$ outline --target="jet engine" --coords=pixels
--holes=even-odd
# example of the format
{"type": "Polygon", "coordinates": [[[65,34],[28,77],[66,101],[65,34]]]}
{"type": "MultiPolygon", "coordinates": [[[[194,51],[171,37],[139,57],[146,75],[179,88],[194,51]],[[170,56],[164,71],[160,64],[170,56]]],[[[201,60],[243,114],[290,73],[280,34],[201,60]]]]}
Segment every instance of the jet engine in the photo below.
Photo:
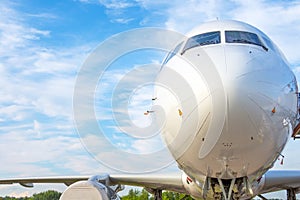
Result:
{"type": "Polygon", "coordinates": [[[101,183],[94,178],[90,178],[89,180],[85,181],[79,181],[74,183],[67,188],[63,193],[60,198],[60,200],[111,200],[120,200],[119,196],[117,195],[117,191],[112,189],[112,188],[101,183]]]}

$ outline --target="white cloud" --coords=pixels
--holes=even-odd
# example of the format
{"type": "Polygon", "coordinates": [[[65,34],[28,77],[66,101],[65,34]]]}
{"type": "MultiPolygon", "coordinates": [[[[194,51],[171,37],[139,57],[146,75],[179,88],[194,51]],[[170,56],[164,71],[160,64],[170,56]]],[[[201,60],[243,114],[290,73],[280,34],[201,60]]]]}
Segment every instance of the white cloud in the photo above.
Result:
{"type": "Polygon", "coordinates": [[[0,188],[0,196],[4,196],[17,197],[31,196],[34,194],[45,191],[52,190],[63,192],[66,188],[67,187],[63,184],[35,184],[33,189],[28,189],[16,184],[17,185],[11,185],[7,186],[1,185],[0,188]]]}
{"type": "Polygon", "coordinates": [[[132,21],[134,20],[134,18],[128,17],[126,14],[127,9],[138,6],[138,5],[135,1],[123,0],[78,0],[80,3],[89,4],[101,5],[105,7],[107,10],[106,9],[106,14],[111,18],[110,22],[114,23],[127,24],[132,21]]]}
{"type": "Polygon", "coordinates": [[[220,16],[231,7],[231,1],[211,0],[191,0],[183,2],[179,0],[169,1],[159,1],[141,0],[137,0],[140,6],[157,14],[166,18],[164,23],[166,28],[184,33],[199,24],[209,20],[215,20],[224,16],[220,16]]]}
{"type": "Polygon", "coordinates": [[[132,144],[132,149],[129,151],[133,153],[145,154],[154,153],[159,151],[166,147],[163,142],[163,140],[160,136],[160,135],[155,136],[157,137],[152,137],[149,139],[145,139],[135,140],[132,144]]]}
{"type": "Polygon", "coordinates": [[[50,13],[33,13],[35,14],[31,13],[27,13],[26,16],[33,18],[39,19],[43,18],[48,20],[51,19],[56,19],[59,17],[55,15],[50,13]]]}
{"type": "Polygon", "coordinates": [[[5,134],[0,134],[0,152],[7,152],[1,156],[1,162],[7,164],[2,166],[2,170],[0,173],[2,178],[11,177],[49,176],[54,175],[89,174],[96,173],[97,170],[101,170],[109,171],[109,169],[103,167],[91,157],[87,155],[79,139],[75,137],[61,136],[57,133],[51,137],[43,137],[43,134],[35,136],[31,134],[29,135],[25,132],[21,133],[20,131],[12,131],[5,134]]]}
{"type": "Polygon", "coordinates": [[[20,21],[24,16],[11,8],[5,3],[0,9],[3,11],[0,16],[0,32],[1,30],[0,41],[1,62],[0,69],[0,82],[2,86],[0,101],[2,105],[0,108],[0,114],[6,115],[10,119],[19,121],[28,118],[37,113],[46,115],[51,117],[66,116],[71,120],[72,110],[72,96],[76,73],[80,65],[92,46],[85,45],[76,47],[60,48],[53,48],[40,45],[39,40],[43,37],[51,37],[49,30],[41,30],[24,23],[25,19],[20,21]]]}
{"type": "Polygon", "coordinates": [[[127,18],[129,19],[123,18],[116,18],[118,19],[113,19],[112,22],[116,22],[122,24],[127,24],[131,21],[135,19],[131,18],[127,18]]]}
{"type": "Polygon", "coordinates": [[[50,36],[50,30],[40,30],[36,28],[32,27],[27,27],[23,25],[24,22],[21,15],[13,9],[9,7],[7,2],[2,2],[0,10],[1,15],[0,16],[0,28],[1,32],[0,37],[0,52],[2,56],[10,55],[11,51],[16,50],[23,48],[30,43],[31,40],[38,40],[42,37],[46,36],[50,36]]]}
{"type": "Polygon", "coordinates": [[[182,3],[179,1],[175,1],[173,5],[171,5],[167,11],[169,16],[166,22],[166,27],[170,29],[175,30],[182,32],[185,32],[205,21],[211,20],[215,20],[219,16],[220,6],[221,6],[223,1],[216,1],[207,0],[203,1],[190,1],[186,2],[185,6],[182,6],[182,3]]]}
{"type": "Polygon", "coordinates": [[[13,192],[8,195],[9,196],[18,198],[23,197],[29,197],[30,196],[30,192],[28,191],[23,191],[25,192],[16,193],[18,192],[13,192]]]}
{"type": "Polygon", "coordinates": [[[105,6],[106,8],[111,9],[124,9],[137,5],[134,2],[126,0],[99,0],[99,3],[105,6]]]}
{"type": "Polygon", "coordinates": [[[38,133],[39,136],[41,132],[40,133],[41,127],[40,123],[36,120],[34,120],[33,123],[33,130],[37,133],[38,133]]]}
{"type": "MultiPolygon", "coordinates": [[[[101,169],[96,161],[91,158],[82,146],[78,137],[74,130],[72,112],[72,105],[73,91],[77,70],[92,47],[89,45],[61,47],[52,47],[43,45],[40,41],[46,38],[52,37],[50,30],[43,30],[26,23],[27,17],[34,17],[47,18],[49,15],[36,16],[16,11],[12,4],[2,2],[0,8],[0,82],[1,86],[0,97],[0,152],[2,152],[0,162],[7,164],[2,166],[0,174],[2,178],[9,177],[18,177],[60,175],[73,173],[76,174],[82,173],[88,168],[79,166],[89,166],[89,171],[93,168],[101,169]],[[72,165],[77,167],[72,169],[72,165]]],[[[56,18],[53,14],[52,19],[56,18]]]]}

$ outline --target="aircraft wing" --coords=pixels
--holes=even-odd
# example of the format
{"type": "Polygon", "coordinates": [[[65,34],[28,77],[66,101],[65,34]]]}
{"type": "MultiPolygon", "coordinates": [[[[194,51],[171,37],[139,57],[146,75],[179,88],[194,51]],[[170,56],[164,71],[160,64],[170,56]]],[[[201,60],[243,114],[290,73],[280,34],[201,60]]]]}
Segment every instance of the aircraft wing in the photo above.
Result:
{"type": "MultiPolygon", "coordinates": [[[[30,178],[8,179],[0,179],[0,184],[15,184],[17,183],[25,187],[33,187],[33,183],[62,183],[68,186],[78,181],[87,180],[93,178],[102,183],[108,186],[117,185],[127,185],[143,187],[149,189],[169,190],[177,192],[185,193],[186,191],[183,185],[182,180],[182,173],[173,173],[171,174],[108,174],[104,174],[97,176],[72,176],[50,177],[34,177],[30,178]]],[[[259,192],[260,194],[282,190],[293,189],[296,193],[300,192],[300,171],[286,170],[272,170],[267,172],[264,176],[264,183],[262,187],[259,192]]]]}
{"type": "Polygon", "coordinates": [[[150,189],[170,190],[178,192],[185,192],[184,187],[182,183],[182,173],[175,173],[173,174],[124,174],[110,174],[112,175],[105,174],[97,176],[83,176],[49,177],[34,177],[30,178],[10,179],[0,179],[0,184],[13,184],[18,183],[25,187],[33,187],[33,183],[62,183],[68,186],[78,181],[87,180],[94,177],[100,182],[108,186],[120,184],[121,185],[127,185],[144,187],[150,189]]]}
{"type": "Polygon", "coordinates": [[[73,176],[70,176],[66,177],[38,177],[20,178],[2,179],[0,179],[0,184],[14,184],[18,183],[23,186],[26,187],[33,187],[33,184],[36,183],[62,183],[68,186],[78,181],[87,180],[89,179],[89,176],[77,176],[71,177],[73,176]]]}
{"type": "Polygon", "coordinates": [[[265,193],[282,190],[293,189],[294,189],[296,193],[300,192],[300,171],[298,170],[269,170],[264,176],[265,178],[263,187],[261,193],[265,193]]]}
{"type": "Polygon", "coordinates": [[[110,176],[110,180],[112,185],[119,184],[124,185],[128,185],[144,187],[152,189],[169,190],[175,191],[178,192],[185,192],[185,190],[182,181],[182,174],[180,173],[175,173],[177,174],[172,174],[166,175],[168,174],[156,175],[129,175],[131,174],[123,175],[112,175],[110,176]]]}

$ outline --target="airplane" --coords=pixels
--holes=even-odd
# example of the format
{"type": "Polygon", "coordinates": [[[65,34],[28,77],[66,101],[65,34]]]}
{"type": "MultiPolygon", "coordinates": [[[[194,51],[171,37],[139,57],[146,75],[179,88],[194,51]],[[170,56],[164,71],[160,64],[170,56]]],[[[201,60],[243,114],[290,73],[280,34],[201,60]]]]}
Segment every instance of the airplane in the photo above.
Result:
{"type": "Polygon", "coordinates": [[[171,88],[172,92],[165,87],[159,86],[154,87],[153,109],[147,113],[155,115],[156,119],[161,119],[165,115],[165,120],[160,131],[163,139],[179,168],[178,173],[162,174],[104,174],[92,176],[62,177],[43,177],[0,180],[0,184],[11,184],[18,183],[26,187],[33,187],[33,183],[65,183],[68,187],[61,196],[60,200],[91,199],[96,200],[119,199],[117,194],[125,185],[140,186],[145,188],[154,195],[155,200],[162,200],[162,190],[168,190],[187,194],[195,198],[222,200],[228,200],[249,199],[258,196],[264,199],[263,194],[274,191],[287,190],[287,200],[296,200],[296,194],[300,192],[300,170],[270,170],[278,159],[283,158],[282,152],[289,138],[297,138],[300,131],[298,104],[298,90],[296,78],[283,54],[266,34],[254,27],[243,22],[232,20],[217,20],[202,24],[188,33],[186,39],[180,41],[164,60],[156,81],[171,88]]]}

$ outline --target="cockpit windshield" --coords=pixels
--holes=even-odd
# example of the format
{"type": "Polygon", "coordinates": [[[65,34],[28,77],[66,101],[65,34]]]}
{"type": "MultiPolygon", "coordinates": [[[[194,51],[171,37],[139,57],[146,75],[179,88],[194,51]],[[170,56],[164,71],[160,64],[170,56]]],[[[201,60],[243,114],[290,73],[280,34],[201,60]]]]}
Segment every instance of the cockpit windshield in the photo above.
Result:
{"type": "Polygon", "coordinates": [[[181,48],[181,47],[183,43],[183,42],[180,43],[174,48],[175,49],[170,52],[169,53],[165,59],[163,63],[163,65],[168,62],[171,58],[177,54],[181,48]]]}
{"type": "Polygon", "coordinates": [[[187,50],[197,46],[201,46],[213,44],[217,44],[220,43],[220,31],[216,31],[214,32],[210,32],[197,35],[190,38],[188,40],[185,45],[183,49],[183,53],[184,52],[187,50]]]}
{"type": "Polygon", "coordinates": [[[247,32],[243,31],[225,31],[225,39],[226,43],[241,43],[252,44],[256,45],[263,46],[257,35],[254,33],[247,32]]]}

